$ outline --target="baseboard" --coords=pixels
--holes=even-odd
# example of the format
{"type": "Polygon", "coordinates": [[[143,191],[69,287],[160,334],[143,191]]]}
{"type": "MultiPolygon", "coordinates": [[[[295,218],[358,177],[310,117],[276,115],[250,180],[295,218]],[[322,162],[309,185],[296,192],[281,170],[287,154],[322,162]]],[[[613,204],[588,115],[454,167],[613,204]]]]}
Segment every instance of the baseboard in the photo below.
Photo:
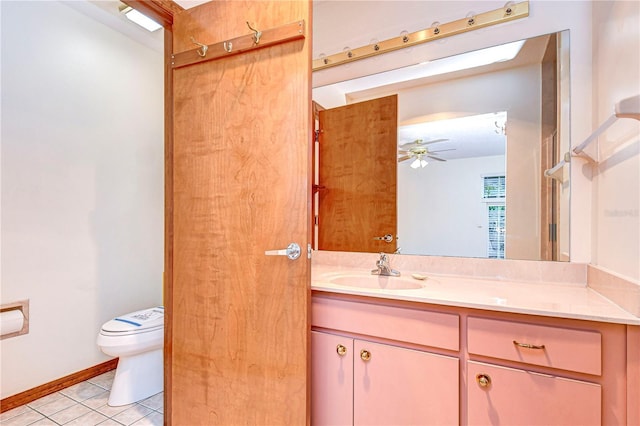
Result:
{"type": "Polygon", "coordinates": [[[37,399],[56,392],[73,385],[97,376],[117,368],[118,358],[116,358],[89,368],[69,375],[37,387],[0,400],[0,413],[4,412],[22,405],[27,404],[37,399]]]}

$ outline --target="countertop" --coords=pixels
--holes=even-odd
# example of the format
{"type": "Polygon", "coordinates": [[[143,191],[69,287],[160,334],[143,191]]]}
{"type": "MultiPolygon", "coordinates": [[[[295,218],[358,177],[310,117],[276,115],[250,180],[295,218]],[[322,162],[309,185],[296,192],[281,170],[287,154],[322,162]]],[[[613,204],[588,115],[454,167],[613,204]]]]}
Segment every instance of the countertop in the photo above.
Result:
{"type": "Polygon", "coordinates": [[[312,269],[312,291],[336,293],[448,306],[471,308],[514,313],[635,325],[640,325],[640,317],[635,316],[585,284],[568,283],[522,282],[514,280],[496,280],[463,276],[431,274],[423,271],[401,271],[401,277],[382,277],[378,283],[376,276],[371,276],[371,269],[323,265],[314,265],[312,269]],[[364,279],[378,288],[340,285],[330,282],[336,278],[347,276],[346,280],[364,279]],[[404,283],[420,287],[413,289],[389,289],[388,287],[404,283]],[[425,281],[413,278],[412,273],[426,276],[425,281]]]}

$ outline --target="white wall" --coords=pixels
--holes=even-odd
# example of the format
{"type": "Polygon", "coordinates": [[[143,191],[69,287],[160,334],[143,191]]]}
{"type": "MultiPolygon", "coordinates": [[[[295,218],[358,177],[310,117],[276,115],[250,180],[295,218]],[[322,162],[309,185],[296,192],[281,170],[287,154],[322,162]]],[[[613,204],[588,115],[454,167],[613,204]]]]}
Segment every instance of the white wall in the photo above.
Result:
{"type": "MultiPolygon", "coordinates": [[[[600,162],[594,168],[593,184],[594,212],[592,263],[634,280],[640,284],[640,122],[629,119],[621,119],[598,139],[597,143],[592,145],[592,154],[599,155],[600,162]]],[[[594,2],[593,9],[594,55],[594,124],[598,125],[612,114],[614,104],[620,100],[640,93],[640,1],[620,1],[616,2],[594,2]]],[[[591,168],[584,161],[578,167],[591,168]]]]}
{"type": "Polygon", "coordinates": [[[94,343],[101,324],[118,314],[161,304],[163,260],[163,56],[58,2],[1,2],[2,116],[1,160],[2,234],[1,302],[30,299],[30,333],[1,341],[1,398],[7,397],[107,360],[94,343]]]}
{"type": "MultiPolygon", "coordinates": [[[[364,60],[314,73],[314,86],[319,86],[359,76],[495,45],[559,31],[570,30],[571,108],[571,141],[574,146],[588,136],[592,129],[592,27],[591,22],[592,4],[588,1],[558,1],[530,0],[530,15],[526,18],[510,22],[387,54],[381,57],[364,60]]],[[[428,27],[435,21],[443,23],[459,19],[472,12],[482,12],[504,7],[505,1],[466,1],[432,1],[416,2],[412,1],[376,2],[359,1],[321,2],[314,4],[314,59],[323,53],[328,55],[342,51],[344,47],[357,47],[369,44],[372,39],[382,40],[398,36],[402,30],[415,31],[428,27]]],[[[588,262],[591,257],[591,192],[590,171],[583,171],[579,166],[571,169],[571,260],[575,262],[588,262]]]]}
{"type": "Polygon", "coordinates": [[[487,257],[488,230],[487,225],[487,206],[483,199],[483,175],[505,173],[505,156],[490,156],[452,160],[443,163],[431,160],[425,168],[411,169],[408,162],[398,164],[398,246],[402,248],[402,254],[424,254],[446,256],[487,257]]]}

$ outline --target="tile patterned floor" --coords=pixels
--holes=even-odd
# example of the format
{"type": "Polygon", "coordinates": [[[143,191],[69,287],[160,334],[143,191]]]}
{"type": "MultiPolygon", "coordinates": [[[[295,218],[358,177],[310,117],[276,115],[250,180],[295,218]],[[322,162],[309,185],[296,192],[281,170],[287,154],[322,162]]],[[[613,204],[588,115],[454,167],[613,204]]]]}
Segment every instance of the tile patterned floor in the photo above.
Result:
{"type": "Polygon", "coordinates": [[[163,392],[137,403],[119,407],[111,407],[107,405],[109,393],[115,370],[109,372],[44,397],[27,404],[0,414],[0,425],[5,426],[44,426],[67,425],[88,426],[92,425],[111,426],[131,425],[138,426],[161,426],[163,422],[163,392]]]}

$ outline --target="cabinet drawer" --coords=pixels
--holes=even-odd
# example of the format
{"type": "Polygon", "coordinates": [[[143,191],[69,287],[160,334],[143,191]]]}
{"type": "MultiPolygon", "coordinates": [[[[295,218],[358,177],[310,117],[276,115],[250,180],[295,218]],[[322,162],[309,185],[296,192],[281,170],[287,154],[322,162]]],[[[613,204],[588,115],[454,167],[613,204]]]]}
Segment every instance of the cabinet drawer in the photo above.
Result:
{"type": "Polygon", "coordinates": [[[363,303],[321,298],[313,298],[312,305],[312,326],[401,341],[452,350],[459,350],[459,315],[418,310],[406,308],[382,306],[363,303]]]}
{"type": "Polygon", "coordinates": [[[468,425],[545,425],[580,426],[601,424],[602,389],[600,385],[586,382],[530,372],[522,370],[469,361],[467,365],[468,377],[467,385],[468,407],[468,425]]]}
{"type": "Polygon", "coordinates": [[[601,333],[594,331],[588,331],[545,326],[499,320],[470,317],[468,321],[468,352],[473,354],[578,372],[597,375],[601,375],[601,333]]]}

